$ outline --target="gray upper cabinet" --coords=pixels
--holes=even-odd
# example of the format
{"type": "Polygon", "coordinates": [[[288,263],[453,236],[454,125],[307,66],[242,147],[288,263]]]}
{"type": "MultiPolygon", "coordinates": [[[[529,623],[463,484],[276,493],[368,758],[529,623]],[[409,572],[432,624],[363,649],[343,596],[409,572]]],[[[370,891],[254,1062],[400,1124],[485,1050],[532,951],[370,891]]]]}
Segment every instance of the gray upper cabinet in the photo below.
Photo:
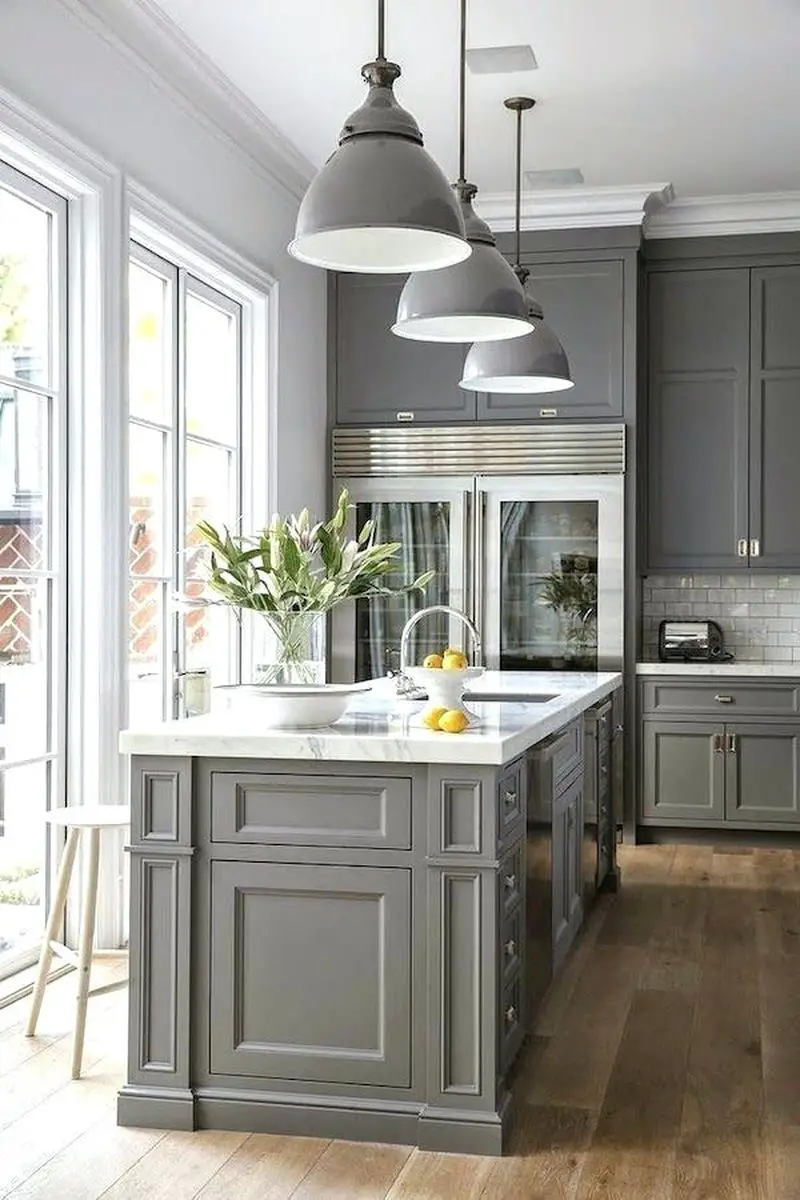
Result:
{"type": "Polygon", "coordinates": [[[405,421],[445,424],[475,419],[475,394],[459,387],[466,349],[462,344],[429,344],[401,338],[391,332],[400,294],[407,276],[336,275],[331,290],[333,359],[329,378],[333,389],[335,421],[340,424],[394,424],[405,421]]]}
{"type": "Polygon", "coordinates": [[[542,304],[546,320],[557,334],[567,353],[575,386],[571,390],[541,395],[477,395],[478,417],[483,420],[504,419],[520,421],[542,418],[608,418],[621,416],[623,408],[624,298],[624,264],[616,259],[532,265],[528,288],[542,304]]]}
{"type": "Polygon", "coordinates": [[[742,565],[741,552],[748,536],[748,361],[750,281],[747,269],[669,271],[651,275],[649,293],[649,355],[647,493],[648,503],[648,567],[652,569],[731,568],[742,565]]]}
{"type": "Polygon", "coordinates": [[[751,336],[750,543],[751,565],[776,569],[800,567],[800,471],[797,466],[800,440],[800,266],[753,269],[751,281],[753,318],[751,336]]]}

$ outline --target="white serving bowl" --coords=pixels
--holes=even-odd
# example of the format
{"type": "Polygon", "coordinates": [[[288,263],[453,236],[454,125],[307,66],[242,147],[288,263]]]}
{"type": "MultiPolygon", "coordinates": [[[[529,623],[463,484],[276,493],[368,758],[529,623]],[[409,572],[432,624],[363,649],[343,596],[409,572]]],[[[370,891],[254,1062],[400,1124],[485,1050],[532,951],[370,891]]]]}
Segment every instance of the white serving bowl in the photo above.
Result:
{"type": "Polygon", "coordinates": [[[368,682],[351,684],[242,685],[231,689],[231,695],[235,697],[237,704],[246,703],[252,708],[257,704],[260,721],[266,729],[301,730],[319,729],[329,726],[342,717],[356,696],[369,691],[372,685],[368,682]]]}
{"type": "Polygon", "coordinates": [[[459,709],[463,707],[462,702],[465,686],[469,682],[485,674],[485,667],[470,667],[458,670],[454,669],[415,667],[407,667],[404,672],[418,687],[424,688],[428,695],[430,706],[451,709],[459,709]]]}

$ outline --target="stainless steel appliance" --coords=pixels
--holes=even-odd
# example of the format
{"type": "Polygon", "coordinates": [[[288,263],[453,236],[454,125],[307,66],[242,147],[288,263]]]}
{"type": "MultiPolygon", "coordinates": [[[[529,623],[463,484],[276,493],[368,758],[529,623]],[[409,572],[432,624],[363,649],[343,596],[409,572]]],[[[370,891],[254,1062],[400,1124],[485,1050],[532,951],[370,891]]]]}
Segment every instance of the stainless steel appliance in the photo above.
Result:
{"type": "Polygon", "coordinates": [[[712,620],[669,619],[660,622],[659,631],[659,660],[664,661],[724,661],[731,660],[733,656],[725,650],[723,632],[718,623],[712,620]]]}
{"type": "MultiPolygon", "coordinates": [[[[436,576],[424,595],[393,596],[338,608],[333,615],[330,670],[335,681],[372,678],[398,668],[401,631],[412,614],[423,606],[447,605],[467,613],[483,634],[485,664],[492,669],[619,669],[623,653],[623,543],[624,425],[561,426],[477,426],[462,428],[336,429],[333,436],[335,486],[347,486],[354,506],[353,530],[372,518],[380,539],[402,542],[405,553],[397,576],[410,582],[422,569],[434,568],[436,576]]],[[[410,660],[415,661],[461,637],[459,627],[444,612],[413,628],[410,660]]]]}

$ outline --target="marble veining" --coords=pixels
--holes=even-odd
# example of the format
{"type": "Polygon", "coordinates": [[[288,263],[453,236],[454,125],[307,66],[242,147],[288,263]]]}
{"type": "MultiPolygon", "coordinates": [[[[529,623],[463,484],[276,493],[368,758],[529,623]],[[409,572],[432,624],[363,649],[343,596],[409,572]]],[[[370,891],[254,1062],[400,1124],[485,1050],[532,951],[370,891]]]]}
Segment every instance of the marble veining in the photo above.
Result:
{"type": "Polygon", "coordinates": [[[424,704],[396,699],[380,680],[374,694],[356,697],[354,708],[329,729],[309,731],[267,730],[260,728],[258,700],[238,701],[234,708],[187,719],[160,723],[149,728],[124,731],[120,737],[120,749],[123,753],[334,761],[504,764],[558,730],[621,684],[622,676],[614,672],[588,673],[557,672],[513,673],[487,672],[466,704],[480,718],[480,725],[457,736],[429,731],[418,723],[424,704]],[[524,694],[555,693],[554,699],[545,703],[525,703],[524,694]],[[501,702],[481,702],[479,694],[494,693],[509,697],[501,702]]]}

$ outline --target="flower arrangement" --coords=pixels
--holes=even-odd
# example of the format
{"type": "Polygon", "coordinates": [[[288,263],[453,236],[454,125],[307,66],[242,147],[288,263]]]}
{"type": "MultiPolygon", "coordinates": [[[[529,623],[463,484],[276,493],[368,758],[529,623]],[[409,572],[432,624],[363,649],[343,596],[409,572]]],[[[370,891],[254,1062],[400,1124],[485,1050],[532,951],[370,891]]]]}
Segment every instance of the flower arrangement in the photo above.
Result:
{"type": "Polygon", "coordinates": [[[313,655],[309,656],[309,640],[313,626],[337,605],[353,599],[368,599],[425,589],[435,573],[427,570],[407,586],[391,586],[388,576],[399,568],[400,542],[376,543],[374,521],[368,520],[353,539],[347,532],[348,514],[352,507],[346,489],[341,490],[333,516],[328,521],[312,523],[308,509],[286,518],[276,514],[266,528],[253,535],[233,534],[225,527],[220,531],[207,521],[198,522],[197,530],[210,549],[209,586],[227,605],[261,614],[273,629],[279,646],[278,660],[264,682],[312,682],[313,655]]]}

